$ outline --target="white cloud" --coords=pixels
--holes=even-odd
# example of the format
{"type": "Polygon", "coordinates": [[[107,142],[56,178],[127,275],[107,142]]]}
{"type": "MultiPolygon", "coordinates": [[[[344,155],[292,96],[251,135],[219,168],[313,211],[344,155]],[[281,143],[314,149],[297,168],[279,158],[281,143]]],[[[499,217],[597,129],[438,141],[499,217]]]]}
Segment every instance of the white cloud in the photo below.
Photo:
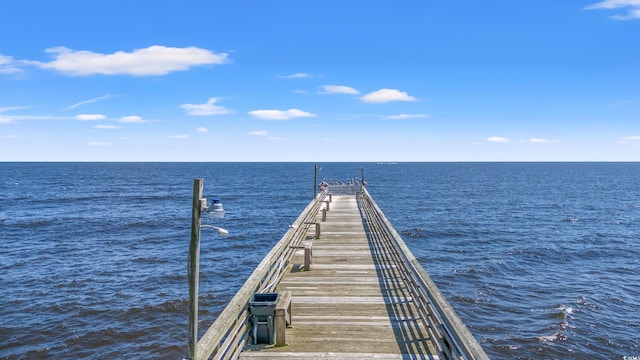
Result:
{"type": "Polygon", "coordinates": [[[220,99],[212,97],[206,103],[202,104],[183,104],[179,107],[186,110],[189,115],[196,116],[204,116],[221,115],[233,113],[233,111],[225,108],[225,107],[217,105],[216,104],[220,99]]]}
{"type": "Polygon", "coordinates": [[[89,142],[88,145],[91,146],[106,146],[109,144],[106,142],[89,142]]]}
{"type": "Polygon", "coordinates": [[[416,101],[417,99],[409,95],[405,92],[400,91],[396,89],[389,89],[385,88],[370,93],[365,95],[360,98],[363,102],[370,103],[384,103],[396,101],[416,101]]]}
{"type": "Polygon", "coordinates": [[[70,106],[63,109],[61,110],[67,110],[74,109],[80,106],[96,102],[102,100],[108,99],[112,96],[110,95],[105,95],[103,96],[102,96],[83,101],[73,104],[70,106]]]}
{"type": "Polygon", "coordinates": [[[248,133],[249,135],[256,136],[268,136],[268,132],[264,130],[261,130],[257,131],[252,131],[248,133]]]}
{"type": "Polygon", "coordinates": [[[21,62],[19,62],[13,59],[13,57],[9,56],[5,56],[0,54],[0,74],[13,74],[22,72],[21,66],[21,62]]]}
{"type": "Polygon", "coordinates": [[[530,143],[550,143],[551,141],[546,139],[538,138],[531,138],[527,141],[530,143]]]}
{"type": "Polygon", "coordinates": [[[504,143],[508,142],[508,139],[501,137],[490,137],[486,139],[488,142],[499,143],[504,143]]]}
{"type": "Polygon", "coordinates": [[[325,85],[321,87],[323,89],[318,93],[325,94],[349,94],[356,95],[360,93],[357,89],[348,86],[338,85],[325,85]]]}
{"type": "Polygon", "coordinates": [[[13,115],[15,116],[10,116],[15,120],[70,120],[74,119],[74,118],[67,116],[61,116],[39,115],[13,115]]]}
{"type": "Polygon", "coordinates": [[[189,135],[173,135],[171,136],[170,137],[170,138],[175,139],[185,139],[189,138],[189,135]]]}
{"type": "Polygon", "coordinates": [[[102,120],[106,119],[106,116],[102,114],[80,114],[75,116],[75,119],[81,121],[91,121],[102,120]]]}
{"type": "Polygon", "coordinates": [[[13,119],[12,119],[8,117],[6,117],[0,116],[0,124],[8,124],[13,123],[13,119]]]}
{"type": "Polygon", "coordinates": [[[634,136],[627,136],[622,138],[619,143],[625,145],[630,145],[634,147],[640,147],[640,135],[636,135],[634,136]]]}
{"type": "Polygon", "coordinates": [[[295,73],[293,73],[295,74],[285,75],[277,76],[281,78],[294,79],[307,78],[311,77],[311,75],[307,73],[295,73]]]}
{"type": "Polygon", "coordinates": [[[129,116],[121,117],[118,121],[122,123],[140,123],[147,122],[141,118],[143,117],[133,115],[131,116],[129,116]]]}
{"type": "Polygon", "coordinates": [[[293,90],[293,93],[302,94],[307,94],[308,92],[309,91],[298,89],[297,90],[293,90]]]}
{"type": "Polygon", "coordinates": [[[278,137],[267,137],[266,140],[271,141],[286,141],[290,140],[288,138],[278,137]]]}
{"type": "Polygon", "coordinates": [[[194,66],[212,64],[222,64],[226,62],[227,54],[223,53],[217,54],[209,50],[194,47],[178,48],[155,45],[142,49],[137,49],[131,52],[118,51],[111,54],[103,54],[90,51],[76,51],[63,47],[50,48],[45,51],[54,55],[55,59],[47,63],[31,61],[31,63],[45,69],[54,70],[71,76],[81,76],[97,74],[108,75],[128,75],[137,76],[164,75],[174,71],[184,71],[194,66]]]}
{"type": "Polygon", "coordinates": [[[296,109],[290,109],[288,110],[258,110],[250,111],[249,114],[257,118],[267,120],[286,120],[296,118],[311,117],[315,117],[316,115],[311,113],[296,109]]]}
{"type": "Polygon", "coordinates": [[[117,129],[120,127],[113,125],[97,125],[93,128],[100,129],[104,129],[108,130],[113,129],[117,129]]]}
{"type": "Polygon", "coordinates": [[[17,110],[27,109],[30,107],[20,106],[16,106],[12,107],[0,107],[0,113],[8,111],[17,110]]]}
{"type": "Polygon", "coordinates": [[[384,117],[385,119],[398,120],[407,119],[424,118],[429,116],[426,114],[399,114],[397,115],[392,115],[384,117]]]}
{"type": "Polygon", "coordinates": [[[207,128],[201,127],[199,127],[195,130],[198,132],[205,133],[203,132],[208,132],[209,130],[207,128]]]}
{"type": "Polygon", "coordinates": [[[640,136],[627,136],[622,138],[624,139],[622,140],[633,141],[640,141],[640,136]]]}
{"type": "Polygon", "coordinates": [[[610,18],[618,20],[640,19],[640,0],[606,0],[600,2],[589,5],[585,7],[586,10],[607,9],[620,9],[627,8],[628,11],[626,15],[615,15],[610,18]]]}

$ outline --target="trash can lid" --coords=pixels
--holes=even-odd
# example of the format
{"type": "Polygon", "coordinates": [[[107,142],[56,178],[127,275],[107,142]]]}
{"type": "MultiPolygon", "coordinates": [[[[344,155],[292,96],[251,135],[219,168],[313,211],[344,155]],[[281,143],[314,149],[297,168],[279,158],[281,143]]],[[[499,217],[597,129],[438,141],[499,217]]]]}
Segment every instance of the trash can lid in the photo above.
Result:
{"type": "Polygon", "coordinates": [[[275,302],[279,299],[279,294],[277,293],[254,293],[250,301],[250,303],[258,303],[271,302],[275,302]]]}

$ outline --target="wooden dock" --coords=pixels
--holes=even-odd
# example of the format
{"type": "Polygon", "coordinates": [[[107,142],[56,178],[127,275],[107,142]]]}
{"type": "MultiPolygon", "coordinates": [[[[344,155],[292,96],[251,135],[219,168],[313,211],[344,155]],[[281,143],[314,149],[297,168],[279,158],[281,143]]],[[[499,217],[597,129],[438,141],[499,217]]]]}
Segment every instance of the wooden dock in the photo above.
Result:
{"type": "Polygon", "coordinates": [[[361,188],[352,194],[332,195],[325,191],[310,203],[283,238],[270,252],[216,321],[198,343],[196,359],[295,359],[488,359],[485,353],[427,275],[365,189],[361,188]],[[254,344],[256,327],[248,305],[254,293],[278,293],[279,299],[273,322],[275,339],[272,343],[254,344]]]}
{"type": "MultiPolygon", "coordinates": [[[[292,295],[292,327],[287,330],[285,347],[248,346],[239,358],[274,358],[295,357],[318,358],[330,356],[367,358],[402,358],[407,355],[411,358],[419,358],[423,355],[432,354],[427,358],[437,358],[435,347],[422,323],[415,320],[419,316],[413,306],[412,299],[394,264],[376,245],[369,242],[355,195],[333,196],[325,222],[321,222],[321,235],[319,239],[307,240],[313,243],[313,257],[310,271],[292,271],[285,274],[275,292],[291,291],[292,295]]],[[[302,264],[304,254],[299,254],[291,263],[302,264]]]]}

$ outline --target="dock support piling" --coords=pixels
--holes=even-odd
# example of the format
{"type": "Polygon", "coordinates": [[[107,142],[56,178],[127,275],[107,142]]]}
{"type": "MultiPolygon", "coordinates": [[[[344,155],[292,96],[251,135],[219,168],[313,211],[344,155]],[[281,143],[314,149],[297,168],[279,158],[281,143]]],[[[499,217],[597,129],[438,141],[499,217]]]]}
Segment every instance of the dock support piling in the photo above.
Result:
{"type": "Polygon", "coordinates": [[[188,353],[187,359],[192,360],[196,359],[197,346],[198,342],[198,286],[199,280],[200,236],[201,219],[202,205],[201,200],[203,192],[203,178],[194,178],[193,201],[191,235],[188,262],[189,292],[189,330],[188,353]]]}

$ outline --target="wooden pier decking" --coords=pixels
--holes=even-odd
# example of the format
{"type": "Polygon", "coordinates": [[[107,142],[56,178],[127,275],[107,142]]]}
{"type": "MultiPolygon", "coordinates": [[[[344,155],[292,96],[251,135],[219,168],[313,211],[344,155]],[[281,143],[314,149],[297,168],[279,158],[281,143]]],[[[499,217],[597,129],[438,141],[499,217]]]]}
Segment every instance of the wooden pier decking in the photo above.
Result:
{"type": "MultiPolygon", "coordinates": [[[[351,186],[333,194],[330,187],[316,196],[302,212],[283,237],[269,252],[200,340],[197,339],[197,300],[190,309],[190,328],[189,359],[199,360],[212,359],[434,359],[488,359],[486,354],[375,203],[364,186],[351,186]],[[258,294],[262,297],[278,294],[277,304],[271,315],[262,314],[264,309],[251,308],[252,298],[258,294]]],[[[192,274],[198,274],[199,221],[193,221],[190,255],[190,298],[197,299],[197,275],[192,278],[192,274]]],[[[194,186],[194,219],[199,219],[202,183],[194,186]]]]}
{"type": "MultiPolygon", "coordinates": [[[[293,266],[293,271],[286,273],[275,292],[291,291],[292,295],[292,327],[287,329],[286,339],[287,347],[247,346],[241,355],[240,359],[263,358],[279,359],[284,358],[332,358],[437,359],[438,355],[426,329],[417,319],[418,315],[406,286],[393,263],[367,236],[355,195],[333,196],[326,221],[322,222],[320,239],[306,240],[314,242],[311,271],[296,271],[299,267],[293,266]]],[[[294,259],[292,264],[303,264],[302,251],[294,259]]]]}

